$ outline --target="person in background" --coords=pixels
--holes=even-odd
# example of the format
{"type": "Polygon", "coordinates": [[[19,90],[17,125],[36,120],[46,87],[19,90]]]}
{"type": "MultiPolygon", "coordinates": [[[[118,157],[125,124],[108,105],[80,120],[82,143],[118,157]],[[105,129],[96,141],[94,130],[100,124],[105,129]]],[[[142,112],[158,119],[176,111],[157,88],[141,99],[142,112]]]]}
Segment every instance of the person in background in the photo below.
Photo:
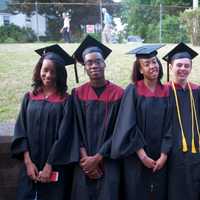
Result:
{"type": "Polygon", "coordinates": [[[70,29],[70,22],[71,20],[68,12],[66,13],[62,13],[63,21],[64,19],[63,24],[63,26],[60,31],[61,34],[62,32],[63,36],[64,42],[69,43],[71,42],[70,29]]]}
{"type": "Polygon", "coordinates": [[[108,13],[106,8],[102,8],[103,18],[104,27],[102,33],[102,39],[104,43],[110,43],[111,41],[112,24],[112,18],[110,14],[108,13]]]}
{"type": "Polygon", "coordinates": [[[130,54],[136,54],[136,59],[133,65],[132,82],[127,87],[123,96],[120,107],[113,135],[112,142],[111,155],[114,159],[119,158],[123,159],[122,184],[124,193],[123,198],[125,200],[132,200],[136,199],[143,200],[152,200],[156,199],[163,200],[167,200],[167,167],[166,162],[172,145],[171,126],[171,110],[168,87],[161,83],[161,79],[163,75],[163,71],[162,66],[156,55],[157,55],[157,51],[162,45],[144,45],[131,51],[130,54]]]}
{"type": "Polygon", "coordinates": [[[172,80],[168,84],[170,88],[170,93],[172,104],[172,120],[173,146],[171,153],[169,157],[169,166],[168,170],[169,178],[169,200],[175,200],[179,199],[184,200],[199,200],[200,196],[200,132],[199,128],[200,124],[200,86],[189,81],[188,78],[191,72],[192,68],[192,59],[198,55],[195,51],[185,44],[184,43],[180,43],[165,55],[163,59],[168,62],[168,66],[171,70],[173,76],[172,80]]]}
{"type": "MultiPolygon", "coordinates": [[[[73,134],[69,127],[67,134],[69,139],[64,148],[69,150],[65,155],[58,154],[58,144],[60,139],[59,131],[64,115],[67,115],[67,121],[73,122],[73,114],[71,97],[67,93],[67,87],[66,83],[67,79],[67,73],[65,67],[67,65],[74,64],[74,59],[70,56],[58,45],[53,45],[41,49],[35,50],[41,57],[35,67],[33,75],[33,90],[26,93],[23,99],[21,107],[15,126],[13,139],[11,147],[11,152],[13,157],[23,161],[22,169],[20,174],[19,185],[17,193],[17,200],[33,200],[37,199],[44,200],[62,200],[70,198],[71,177],[72,171],[71,167],[63,166],[73,162],[77,159],[75,149],[73,150],[71,146],[73,142],[73,134]]],[[[65,152],[63,148],[60,152],[65,152]]]]}
{"type": "Polygon", "coordinates": [[[90,80],[77,88],[73,89],[72,93],[73,97],[76,119],[76,127],[80,140],[80,164],[75,166],[74,175],[74,180],[72,188],[72,199],[75,200],[99,200],[119,200],[119,185],[120,181],[119,172],[119,162],[110,158],[111,143],[115,124],[121,99],[123,94],[123,89],[107,80],[106,80],[104,72],[106,67],[105,60],[111,52],[111,50],[90,36],[87,36],[75,52],[74,55],[78,62],[84,65],[85,70],[90,80]]]}

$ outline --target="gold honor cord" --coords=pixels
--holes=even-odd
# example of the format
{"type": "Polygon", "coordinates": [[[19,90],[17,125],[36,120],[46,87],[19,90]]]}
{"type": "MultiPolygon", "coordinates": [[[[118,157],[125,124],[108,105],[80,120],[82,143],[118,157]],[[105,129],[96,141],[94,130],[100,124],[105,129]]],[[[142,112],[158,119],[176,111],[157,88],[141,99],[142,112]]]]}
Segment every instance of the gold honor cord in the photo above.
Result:
{"type": "Polygon", "coordinates": [[[188,149],[185,136],[184,131],[183,133],[183,128],[181,120],[180,111],[178,100],[177,94],[176,91],[173,80],[172,82],[172,86],[175,98],[176,103],[176,107],[178,116],[179,124],[181,129],[182,139],[182,150],[183,152],[187,152],[188,150],[188,149]]]}
{"type": "Polygon", "coordinates": [[[200,151],[200,134],[198,122],[196,109],[194,97],[193,96],[191,87],[189,83],[188,84],[190,92],[191,95],[192,93],[191,98],[192,96],[192,101],[194,112],[195,119],[197,132],[198,133],[199,143],[199,153],[200,151]]]}
{"type": "Polygon", "coordinates": [[[192,147],[191,151],[192,153],[196,153],[197,152],[195,147],[194,136],[194,110],[193,97],[192,90],[190,85],[189,82],[187,82],[189,90],[190,100],[191,110],[192,124],[192,147]]]}
{"type": "MultiPolygon", "coordinates": [[[[198,134],[199,142],[200,145],[200,134],[199,129],[197,116],[196,111],[195,103],[191,87],[189,83],[186,84],[188,84],[190,100],[191,110],[192,126],[192,147],[191,151],[192,153],[196,153],[197,152],[195,147],[194,138],[194,116],[195,118],[196,126],[198,134]]],[[[180,110],[178,100],[177,93],[174,84],[174,82],[172,82],[173,91],[175,96],[176,105],[178,117],[179,122],[181,130],[182,136],[182,150],[183,152],[187,152],[188,150],[187,144],[185,136],[183,129],[183,127],[181,119],[180,110]]]]}

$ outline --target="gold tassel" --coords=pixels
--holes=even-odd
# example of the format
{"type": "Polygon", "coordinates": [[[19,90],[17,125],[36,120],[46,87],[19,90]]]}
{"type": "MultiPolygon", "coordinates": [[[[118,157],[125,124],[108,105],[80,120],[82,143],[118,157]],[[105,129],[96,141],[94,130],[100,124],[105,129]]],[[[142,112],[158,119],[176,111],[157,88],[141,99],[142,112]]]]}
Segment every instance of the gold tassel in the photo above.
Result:
{"type": "Polygon", "coordinates": [[[194,138],[192,141],[192,147],[191,152],[193,153],[197,153],[194,141],[194,138]]]}
{"type": "Polygon", "coordinates": [[[188,150],[188,149],[187,145],[186,140],[183,134],[182,135],[182,150],[183,152],[187,152],[188,150]]]}

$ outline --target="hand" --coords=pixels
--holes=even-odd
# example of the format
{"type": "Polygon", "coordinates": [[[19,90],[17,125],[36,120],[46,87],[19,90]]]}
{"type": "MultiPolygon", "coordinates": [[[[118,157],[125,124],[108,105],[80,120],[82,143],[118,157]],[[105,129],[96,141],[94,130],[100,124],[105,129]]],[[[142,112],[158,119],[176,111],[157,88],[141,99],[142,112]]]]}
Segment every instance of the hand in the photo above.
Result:
{"type": "Polygon", "coordinates": [[[36,166],[32,161],[30,157],[29,152],[25,152],[24,155],[24,162],[26,167],[27,175],[31,180],[36,181],[37,181],[38,175],[38,170],[36,166]]]}
{"type": "MultiPolygon", "coordinates": [[[[81,162],[80,161],[80,166],[81,166],[83,170],[86,175],[87,176],[91,179],[96,179],[100,178],[103,174],[102,168],[101,165],[98,165],[98,167],[89,173],[89,171],[83,169],[81,162]]],[[[87,154],[86,150],[83,146],[81,149],[80,147],[80,151],[81,159],[84,158],[88,157],[87,154]]]]}
{"type": "Polygon", "coordinates": [[[50,164],[46,163],[42,171],[39,172],[38,181],[43,182],[41,183],[45,183],[50,182],[50,177],[52,172],[52,168],[50,164]]]}
{"type": "Polygon", "coordinates": [[[153,172],[155,172],[161,169],[162,169],[165,164],[167,160],[167,155],[163,153],[162,152],[160,157],[156,162],[156,164],[153,169],[153,172]]]}
{"type": "Polygon", "coordinates": [[[139,149],[137,152],[137,154],[143,164],[148,168],[154,168],[155,164],[156,166],[156,161],[152,159],[148,156],[147,155],[145,151],[143,150],[145,149],[139,149]]]}
{"type": "Polygon", "coordinates": [[[82,157],[80,161],[80,165],[85,173],[91,173],[96,169],[97,169],[98,166],[101,162],[103,158],[100,154],[97,154],[93,156],[86,156],[82,157]]]}
{"type": "Polygon", "coordinates": [[[103,176],[103,172],[101,168],[100,170],[100,167],[97,167],[95,170],[90,173],[86,172],[88,173],[85,172],[86,176],[90,178],[91,179],[98,179],[102,177],[103,176]]]}

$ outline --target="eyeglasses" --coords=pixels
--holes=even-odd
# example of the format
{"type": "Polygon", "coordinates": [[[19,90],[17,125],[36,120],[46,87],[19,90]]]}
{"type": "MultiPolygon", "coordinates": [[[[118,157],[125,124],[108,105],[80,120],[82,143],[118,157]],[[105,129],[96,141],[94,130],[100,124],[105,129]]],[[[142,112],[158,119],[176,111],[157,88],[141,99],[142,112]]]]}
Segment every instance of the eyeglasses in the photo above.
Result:
{"type": "Polygon", "coordinates": [[[89,60],[85,61],[85,63],[84,64],[88,66],[92,66],[94,64],[99,65],[105,62],[103,61],[105,60],[99,59],[95,59],[97,60],[89,60]]]}

